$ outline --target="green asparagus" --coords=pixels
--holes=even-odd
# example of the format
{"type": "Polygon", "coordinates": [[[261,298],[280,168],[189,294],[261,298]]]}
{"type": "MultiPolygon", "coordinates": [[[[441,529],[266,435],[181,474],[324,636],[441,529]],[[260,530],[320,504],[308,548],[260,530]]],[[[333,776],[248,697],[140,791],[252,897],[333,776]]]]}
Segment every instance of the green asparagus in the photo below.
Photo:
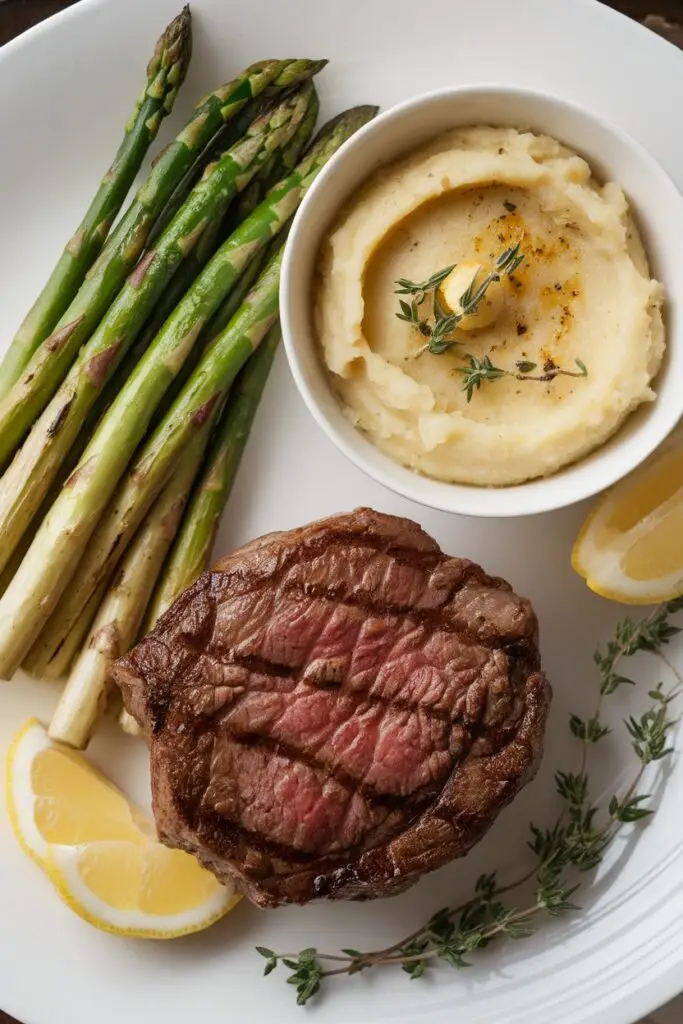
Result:
{"type": "MultiPolygon", "coordinates": [[[[200,480],[196,486],[149,606],[141,633],[149,632],[182,591],[192,583],[208,565],[220,516],[231,492],[249,434],[280,339],[280,325],[276,323],[240,374],[230,393],[227,407],[212,443],[200,480]]],[[[118,717],[121,728],[130,735],[140,735],[141,729],[124,708],[118,717]]],[[[127,551],[124,564],[128,565],[131,555],[127,551]]]]}
{"type": "Polygon", "coordinates": [[[199,154],[190,168],[169,199],[154,225],[149,237],[149,245],[157,237],[179,209],[191,189],[200,177],[205,167],[214,160],[216,156],[232,145],[245,132],[252,120],[261,114],[274,95],[290,91],[315,75],[326,66],[327,61],[292,60],[283,62],[284,66],[282,70],[257,98],[246,104],[237,117],[222,127],[199,154]]]}
{"type": "Polygon", "coordinates": [[[207,322],[204,333],[208,343],[224,330],[241,305],[244,299],[255,283],[267,262],[283,245],[288,232],[286,228],[282,237],[276,236],[267,248],[250,262],[238,282],[221,305],[207,322]]]}
{"type": "MultiPolygon", "coordinates": [[[[300,92],[289,97],[276,108],[254,122],[246,137],[228,151],[195,188],[178,214],[159,240],[157,247],[142,259],[88,343],[84,347],[61,388],[38,421],[0,482],[0,571],[10,557],[48,490],[77,435],[83,420],[134,340],[179,264],[190,252],[212,219],[221,217],[235,193],[245,187],[273,150],[289,141],[307,109],[309,85],[305,85],[300,92]]],[[[190,350],[198,332],[195,324],[185,337],[175,339],[180,353],[190,350]]],[[[73,492],[73,484],[70,480],[62,494],[73,492]]]]}
{"type": "MultiPolygon", "coordinates": [[[[319,102],[314,87],[311,92],[309,106],[299,128],[288,145],[272,153],[247,187],[231,204],[224,222],[214,221],[207,229],[197,245],[175,274],[169,286],[154,310],[139,340],[141,353],[147,349],[168,318],[191,286],[217,247],[219,236],[228,237],[253,211],[271,187],[294,169],[304,148],[309,141],[318,116],[319,102]]],[[[193,367],[193,359],[189,357],[164,403],[164,412],[193,367]]]]}
{"type": "MultiPolygon", "coordinates": [[[[217,233],[230,234],[247,219],[272,187],[293,170],[313,130],[319,109],[319,102],[314,89],[308,111],[299,129],[289,144],[280,151],[274,153],[245,190],[234,200],[225,219],[229,224],[228,232],[219,224],[217,233]]],[[[256,279],[271,248],[272,242],[263,253],[252,258],[226,300],[213,316],[175,378],[163,398],[151,422],[154,427],[163,418],[187,380],[201,355],[205,342],[217,333],[217,323],[225,326],[239,306],[256,279]]],[[[144,352],[198,275],[206,260],[203,250],[206,234],[178,271],[144,331],[144,352]]],[[[226,275],[222,280],[223,286],[229,286],[232,278],[226,275]]],[[[187,299],[193,303],[198,296],[195,290],[187,299]]],[[[279,243],[276,235],[273,248],[279,243]]]]}
{"type": "Polygon", "coordinates": [[[219,519],[230,494],[280,339],[280,325],[275,323],[253,356],[249,358],[231,390],[224,413],[211,446],[201,478],[187,509],[147,613],[145,632],[149,631],[175,600],[208,566],[219,519]]]}
{"type": "Polygon", "coordinates": [[[49,726],[49,737],[73,748],[84,749],[106,704],[109,691],[109,670],[112,662],[126,652],[134,641],[165,557],[175,536],[187,501],[202,461],[212,423],[211,417],[195,437],[178,467],[144,520],[128,550],[114,581],[105,594],[90,628],[84,645],[74,665],[49,726]]]}
{"type": "Polygon", "coordinates": [[[319,100],[314,87],[308,110],[297,132],[288,145],[273,155],[270,161],[233,203],[227,214],[225,237],[229,237],[262,201],[270,189],[293,172],[300,161],[305,148],[309,144],[319,113],[319,100]]]}
{"type": "MultiPolygon", "coordinates": [[[[185,388],[125,477],[103,521],[99,520],[133,451],[143,436],[154,402],[178,370],[204,320],[198,309],[179,335],[169,331],[184,302],[159,335],[100,424],[77,469],[46,517],[19,569],[0,602],[0,679],[11,676],[54,610],[53,620],[39,643],[54,650],[68,632],[101,579],[108,576],[186,445],[225,393],[227,386],[276,319],[281,251],[265,269],[256,286],[226,330],[212,342],[185,388]],[[68,583],[78,564],[78,572],[71,587],[68,583]],[[116,524],[113,539],[110,532],[111,524],[116,524]]],[[[295,205],[288,202],[291,191],[301,198],[326,160],[354,132],[375,115],[376,107],[361,107],[335,120],[334,128],[321,134],[296,174],[274,190],[208,264],[198,281],[211,276],[218,263],[228,274],[235,256],[250,238],[254,254],[265,245],[263,225],[269,238],[286,204],[290,217],[295,205]],[[225,250],[234,258],[225,264],[225,250]]],[[[222,284],[218,291],[220,301],[228,291],[222,284]]],[[[208,310],[209,316],[219,303],[214,300],[208,310]]]]}
{"type": "MultiPolygon", "coordinates": [[[[66,587],[61,600],[36,645],[51,654],[63,636],[67,634],[90,595],[102,579],[109,577],[142,519],[205,419],[224,398],[234,378],[277,318],[279,281],[283,251],[279,250],[265,269],[226,331],[212,342],[175,404],[141,450],[126,474],[85,550],[72,586],[66,587]]],[[[0,604],[5,601],[9,611],[13,597],[11,584],[0,604]]],[[[2,618],[0,619],[0,674],[3,670],[2,618]]],[[[38,536],[21,569],[22,573],[32,553],[39,548],[38,536]]],[[[32,623],[25,622],[29,631],[32,623]]]]}
{"type": "Polygon", "coordinates": [[[0,395],[4,395],[18,379],[35,351],[53,329],[72,302],[88,271],[101,251],[109,231],[164,117],[171,112],[179,89],[185,77],[192,50],[191,16],[187,5],[181,13],[167,28],[157,43],[154,54],[147,67],[147,83],[126,126],[125,135],[113,162],[102,180],[98,191],[82,222],[65,248],[46,285],[21,325],[0,366],[0,395]]]}
{"type": "Polygon", "coordinates": [[[296,67],[296,80],[306,81],[325,63],[318,61],[267,61],[252,66],[232,82],[206,97],[197,108],[190,121],[173,143],[163,151],[119,224],[113,231],[75,298],[58,323],[54,331],[40,346],[13,387],[0,401],[0,468],[4,467],[15,452],[36,418],[46,406],[62,382],[79,349],[90,336],[121,289],[128,274],[137,264],[151,229],[168,198],[193,162],[196,156],[227,121],[236,116],[250,99],[260,94],[278,78],[290,85],[292,77],[289,68],[296,67]]]}

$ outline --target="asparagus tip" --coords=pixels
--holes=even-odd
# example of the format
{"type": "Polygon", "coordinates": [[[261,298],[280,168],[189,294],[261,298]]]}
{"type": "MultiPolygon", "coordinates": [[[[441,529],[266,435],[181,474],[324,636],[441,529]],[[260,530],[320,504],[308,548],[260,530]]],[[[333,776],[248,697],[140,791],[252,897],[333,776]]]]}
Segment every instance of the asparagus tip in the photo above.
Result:
{"type": "Polygon", "coordinates": [[[190,5],[186,4],[181,11],[166,28],[157,42],[154,54],[148,66],[147,72],[150,82],[154,79],[160,68],[170,69],[175,67],[175,74],[170,76],[174,81],[168,85],[176,92],[184,80],[188,69],[192,52],[192,21],[190,5]]]}

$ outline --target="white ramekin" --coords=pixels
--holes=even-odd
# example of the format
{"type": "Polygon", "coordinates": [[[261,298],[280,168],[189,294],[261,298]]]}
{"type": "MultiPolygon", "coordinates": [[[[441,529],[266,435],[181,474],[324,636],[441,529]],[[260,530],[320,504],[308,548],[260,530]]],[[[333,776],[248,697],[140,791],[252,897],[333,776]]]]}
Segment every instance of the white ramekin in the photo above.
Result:
{"type": "Polygon", "coordinates": [[[631,137],[584,110],[555,97],[511,87],[481,85],[436,92],[405,102],[380,115],[343,146],[316,180],[293,221],[284,261],[281,290],[281,315],[286,352],[298,389],[315,419],[338,448],[373,479],[415,502],[445,511],[477,516],[517,516],[553,510],[588,498],[625,476],[655,450],[683,415],[683,325],[679,297],[683,284],[683,197],[661,166],[631,137]],[[555,137],[587,158],[598,180],[614,180],[624,188],[646,244],[652,272],[666,287],[667,358],[656,383],[657,399],[634,413],[611,440],[583,459],[548,477],[513,486],[490,488],[440,482],[414,472],[386,456],[346,419],[323,365],[312,324],[312,282],[321,240],[338,210],[375,169],[453,127],[477,124],[526,128],[555,137]]]}

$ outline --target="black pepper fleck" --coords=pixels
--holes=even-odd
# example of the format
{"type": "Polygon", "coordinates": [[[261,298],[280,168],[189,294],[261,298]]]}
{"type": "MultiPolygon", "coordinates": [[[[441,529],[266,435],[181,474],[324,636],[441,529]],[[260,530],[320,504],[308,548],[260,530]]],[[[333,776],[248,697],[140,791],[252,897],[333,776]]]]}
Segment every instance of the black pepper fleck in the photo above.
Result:
{"type": "Polygon", "coordinates": [[[516,331],[518,336],[521,336],[527,333],[528,328],[525,324],[517,323],[516,326],[516,331]]]}

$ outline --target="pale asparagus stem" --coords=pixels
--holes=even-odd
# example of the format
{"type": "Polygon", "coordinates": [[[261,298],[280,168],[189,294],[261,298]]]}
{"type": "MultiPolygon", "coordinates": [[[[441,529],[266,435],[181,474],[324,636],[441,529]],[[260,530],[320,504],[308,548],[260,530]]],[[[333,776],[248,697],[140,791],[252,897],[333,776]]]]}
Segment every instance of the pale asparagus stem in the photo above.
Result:
{"type": "MultiPolygon", "coordinates": [[[[122,518],[113,539],[102,529],[88,542],[130,457],[144,435],[147,422],[185,358],[202,325],[197,309],[186,311],[182,302],[102,421],[77,470],[51,510],[6,594],[0,601],[0,678],[13,671],[52,612],[52,618],[37,642],[52,654],[72,626],[99,580],[107,576],[130,541],[129,523],[137,525],[205,416],[222,397],[237,371],[276,317],[279,257],[264,273],[232,325],[215,340],[171,411],[179,409],[180,420],[167,416],[146,447],[142,464],[136,463],[121,485],[120,495],[105,514],[105,523],[122,518]],[[77,563],[79,569],[72,585],[67,585],[77,563]],[[127,504],[129,492],[134,492],[132,511],[127,504]],[[218,378],[211,372],[218,361],[220,372],[218,378]],[[184,332],[176,332],[179,323],[187,325],[184,332]]],[[[287,222],[320,169],[341,144],[374,115],[377,108],[365,107],[349,111],[321,132],[295,173],[271,191],[264,201],[218,252],[190,291],[213,280],[213,287],[204,292],[208,316],[222,301],[243,268],[287,222]]]]}
{"type": "Polygon", "coordinates": [[[95,617],[106,592],[106,581],[102,581],[86,605],[81,614],[51,659],[46,662],[31,651],[22,664],[22,669],[28,674],[36,678],[47,678],[58,681],[67,675],[77,655],[82,648],[95,617]]]}
{"type": "MultiPolygon", "coordinates": [[[[5,592],[29,548],[41,523],[49,511],[56,498],[78,463],[101,417],[111,403],[140,357],[141,352],[136,345],[127,354],[126,358],[105,387],[85,419],[78,434],[38,510],[9,559],[0,573],[0,597],[5,592]]],[[[31,670],[26,663],[23,667],[32,675],[31,670]]],[[[81,640],[87,631],[87,625],[81,636],[81,640]]],[[[56,679],[64,673],[60,671],[59,676],[51,676],[56,679]]],[[[41,675],[42,671],[36,671],[35,675],[41,675]]]]}
{"type": "Polygon", "coordinates": [[[171,112],[179,89],[185,77],[192,50],[191,16],[187,5],[178,17],[168,26],[156,45],[155,52],[148,65],[146,85],[126,126],[124,138],[117,153],[80,225],[66,246],[43,290],[24,320],[0,365],[0,396],[4,395],[18,379],[36,349],[54,328],[74,298],[88,271],[101,251],[109,231],[164,117],[171,112]]]}
{"type": "MultiPolygon", "coordinates": [[[[244,140],[229,150],[195,188],[154,249],[143,258],[83,350],[57,394],[34,427],[0,482],[0,571],[8,561],[66,459],[86,417],[137,336],[168,281],[192,249],[213,217],[221,217],[235,193],[246,186],[274,149],[289,142],[307,108],[309,85],[254,122],[244,140]]],[[[176,354],[160,364],[161,377],[166,381],[173,379],[197,338],[197,321],[201,311],[195,310],[195,319],[184,334],[174,336],[176,354]]],[[[77,545],[95,525],[94,510],[88,520],[81,519],[71,542],[77,545]]],[[[133,449],[141,438],[138,417],[127,407],[123,423],[131,422],[138,431],[133,449]]],[[[132,451],[121,448],[115,461],[120,476],[132,451]]],[[[82,473],[71,478],[54,505],[71,503],[67,492],[82,473]]],[[[43,608],[46,616],[49,602],[43,604],[34,625],[40,629],[43,608]]],[[[215,302],[220,301],[229,285],[216,293],[215,302]]],[[[75,568],[75,558],[68,563],[71,573],[75,568]]],[[[42,565],[49,574],[50,559],[42,565]]],[[[144,417],[146,409],[135,410],[144,417]]],[[[52,510],[43,525],[52,519],[52,510]]],[[[118,475],[111,482],[112,490],[118,475]]]]}
{"type": "Polygon", "coordinates": [[[141,256],[152,228],[169,197],[208,142],[216,138],[252,99],[278,86],[280,91],[296,82],[307,82],[326,62],[324,61],[266,61],[252,66],[232,82],[205,97],[182,132],[159,156],[145,182],[109,238],[74,299],[57,324],[54,331],[40,346],[13,387],[0,401],[0,468],[7,464],[38,415],[44,410],[62,382],[82,345],[89,339],[141,256]]]}
{"type": "Polygon", "coordinates": [[[110,687],[109,670],[112,662],[126,652],[134,641],[161,567],[175,535],[194,481],[200,467],[214,418],[210,417],[187,450],[176,472],[167,484],[140,527],[114,580],[107,590],[90,629],[85,643],[68,679],[48,730],[50,738],[77,749],[85,749],[105,707],[110,687]]]}

